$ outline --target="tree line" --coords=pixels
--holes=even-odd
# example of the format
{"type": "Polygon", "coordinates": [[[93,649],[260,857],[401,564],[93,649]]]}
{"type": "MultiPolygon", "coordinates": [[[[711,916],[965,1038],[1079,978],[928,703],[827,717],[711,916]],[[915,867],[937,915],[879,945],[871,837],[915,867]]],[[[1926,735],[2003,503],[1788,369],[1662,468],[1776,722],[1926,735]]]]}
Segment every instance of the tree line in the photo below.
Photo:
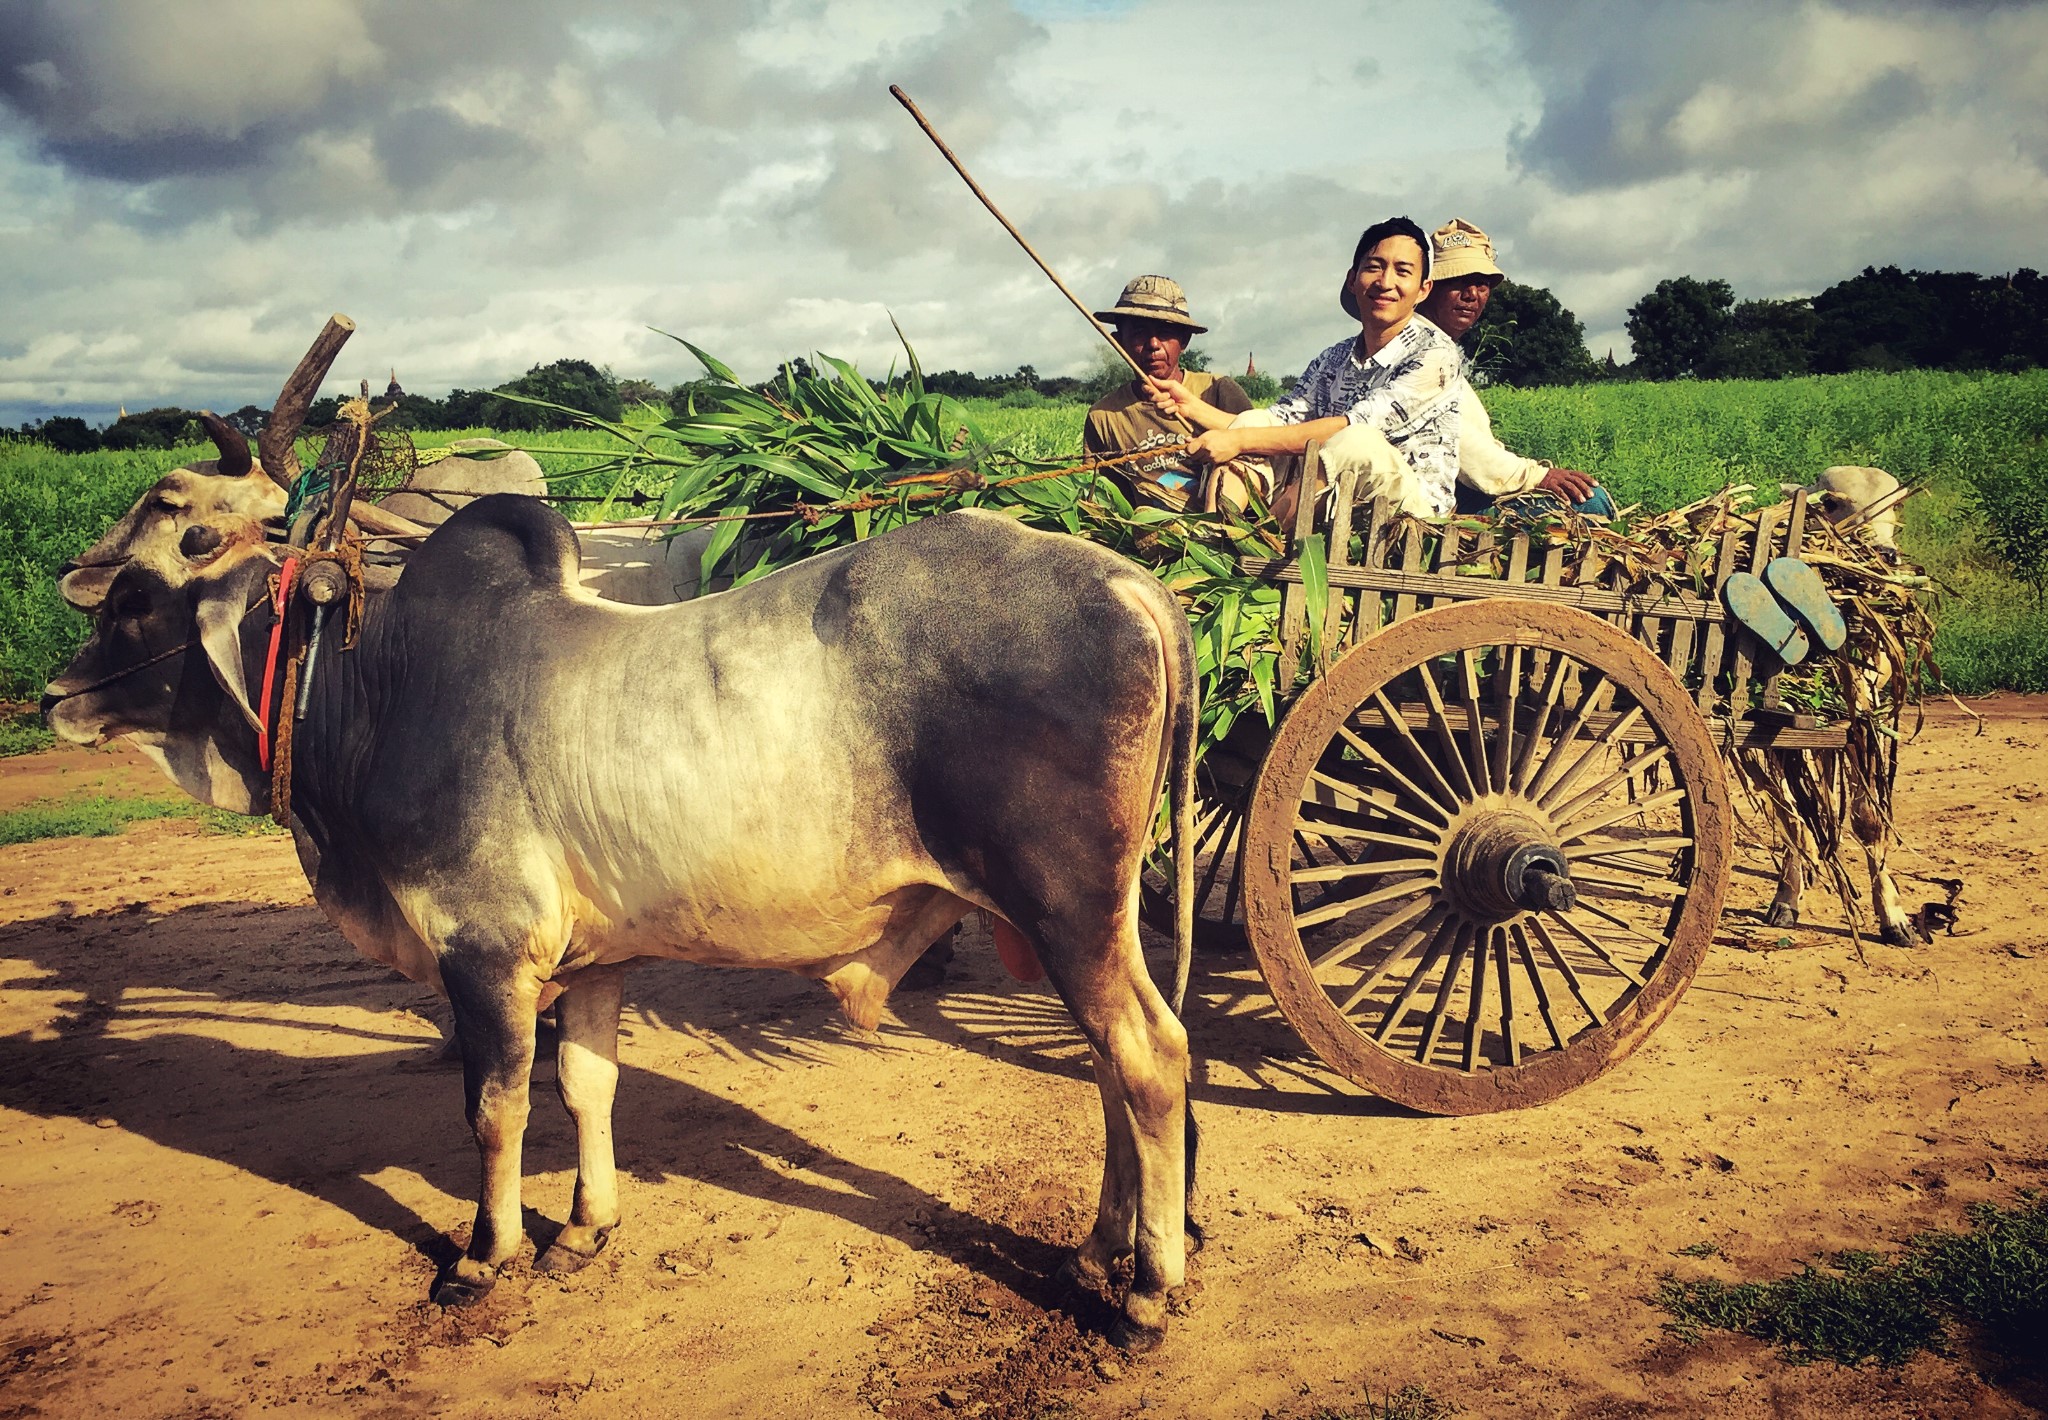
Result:
{"type": "MultiPolygon", "coordinates": [[[[1583,323],[1546,288],[1501,281],[1467,343],[1482,382],[1518,386],[1569,384],[1608,379],[1768,379],[1863,370],[1934,369],[2016,371],[2048,366],[2048,280],[2029,268],[1990,278],[1972,272],[1928,272],[1870,267],[1810,298],[1738,300],[1728,281],[1681,276],[1659,282],[1627,311],[1632,360],[1597,359],[1585,346],[1583,323]]],[[[653,403],[704,408],[718,397],[719,385],[699,380],[666,387],[573,357],[533,366],[525,375],[489,390],[455,389],[440,398],[398,391],[387,428],[540,431],[572,427],[574,419],[533,399],[617,419],[629,404],[653,403]]],[[[1007,374],[987,375],[949,369],[925,374],[926,388],[952,397],[989,399],[1013,406],[1061,402],[1091,403],[1130,377],[1106,349],[1087,376],[1042,376],[1028,363],[1007,374]]],[[[123,415],[103,431],[73,415],[21,425],[18,435],[69,452],[165,448],[202,439],[192,410],[164,407],[123,415]]],[[[1293,376],[1231,374],[1255,401],[1270,401],[1292,385],[1293,376]]],[[[268,411],[247,404],[224,418],[254,438],[268,411]]],[[[794,357],[757,389],[815,373],[805,357],[794,357]]],[[[332,422],[341,400],[329,396],[309,410],[308,428],[332,422]]],[[[1208,369],[1205,353],[1192,347],[1182,357],[1189,369],[1208,369]]]]}

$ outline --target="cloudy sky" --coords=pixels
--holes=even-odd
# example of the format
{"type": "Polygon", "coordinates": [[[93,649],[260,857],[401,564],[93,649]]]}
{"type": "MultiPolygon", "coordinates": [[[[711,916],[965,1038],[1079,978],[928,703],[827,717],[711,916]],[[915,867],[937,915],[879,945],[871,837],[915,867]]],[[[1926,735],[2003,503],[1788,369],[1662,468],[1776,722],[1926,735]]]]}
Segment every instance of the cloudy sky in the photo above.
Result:
{"type": "Polygon", "coordinates": [[[988,218],[886,92],[900,82],[989,191],[1085,300],[1106,306],[1129,274],[1163,270],[1187,286],[1217,366],[1291,371],[1345,331],[1334,293],[1358,229],[1394,212],[1434,225],[1456,213],[1493,232],[1512,276],[1549,286],[1584,319],[1593,350],[1626,356],[1625,308],[1663,276],[1725,277],[1745,296],[1808,295],[1870,263],[1987,271],[2048,267],[2048,5],[1890,0],[1368,0],[1250,5],[1240,0],[579,0],[0,0],[0,424],[66,411],[105,421],[117,406],[264,404],[331,310],[358,322],[330,389],[388,371],[423,394],[498,383],[537,362],[573,354],[666,383],[698,372],[688,353],[648,328],[677,332],[752,375],[791,355],[821,349],[882,373],[896,356],[892,311],[928,367],[1082,373],[1095,360],[1088,330],[988,218]]]}

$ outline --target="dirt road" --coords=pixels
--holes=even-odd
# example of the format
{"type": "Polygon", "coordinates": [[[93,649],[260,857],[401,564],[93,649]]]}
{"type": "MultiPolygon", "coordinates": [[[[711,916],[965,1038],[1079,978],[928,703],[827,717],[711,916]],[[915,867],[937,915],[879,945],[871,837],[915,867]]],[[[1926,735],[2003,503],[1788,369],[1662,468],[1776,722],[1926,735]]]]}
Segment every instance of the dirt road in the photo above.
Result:
{"type": "MultiPolygon", "coordinates": [[[[1632,1061],[1541,1110],[1460,1120],[1422,1118],[1359,1095],[1302,1055],[1243,955],[1199,959],[1191,1009],[1208,1244],[1163,1351],[1125,1358],[1049,1279],[1094,1208],[1102,1124],[1078,1038],[1053,997],[1004,976],[987,941],[970,935],[939,989],[898,995],[878,1035],[853,1032],[822,988],[791,977],[654,964],[630,983],[618,1122],[628,1221],[598,1264],[567,1280],[533,1275],[530,1249],[482,1306],[445,1315],[423,1301],[435,1264],[465,1235],[477,1174],[456,1072],[433,1064],[429,995],[355,955],[312,906],[286,838],[225,839],[186,823],[0,849],[0,1416],[391,1415],[1307,1415],[1415,1383],[1473,1415],[2021,1416],[2048,1402],[2037,1375],[1979,1377],[1968,1359],[1920,1358],[1899,1372],[1789,1366],[1746,1339],[1678,1345],[1647,1301],[1660,1276],[1775,1276],[1828,1249],[1881,1247],[2048,1180],[2048,1084],[2043,1078],[2048,932],[2039,892],[2048,788],[2048,701],[2010,697],[1934,718],[1900,775],[1903,869],[1967,881],[1957,931],[1918,951],[1853,945],[1818,892],[1799,931],[1762,928],[1765,860],[1746,857],[1720,939],[1680,1008],[1632,1061]],[[1676,1256],[1709,1241],[1721,1258],[1676,1256]]],[[[574,1141],[542,1065],[525,1165],[531,1229],[543,1237],[569,1208],[574,1141]]],[[[123,757],[70,750],[0,762],[0,807],[112,776],[117,789],[149,782],[123,757]]],[[[1908,877],[1909,902],[1941,894],[1908,877]]]]}

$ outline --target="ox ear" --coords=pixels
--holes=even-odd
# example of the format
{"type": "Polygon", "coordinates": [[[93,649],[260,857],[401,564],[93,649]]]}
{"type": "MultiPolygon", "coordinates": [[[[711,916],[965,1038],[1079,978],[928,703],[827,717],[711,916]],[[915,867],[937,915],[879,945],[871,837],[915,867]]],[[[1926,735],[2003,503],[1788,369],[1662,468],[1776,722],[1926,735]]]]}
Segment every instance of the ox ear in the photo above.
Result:
{"type": "Polygon", "coordinates": [[[197,636],[217,681],[240,708],[252,729],[261,731],[261,720],[253,704],[245,672],[241,632],[254,593],[271,569],[266,559],[252,556],[234,566],[225,576],[205,580],[194,611],[197,636]]]}
{"type": "Polygon", "coordinates": [[[104,602],[108,590],[122,563],[113,563],[78,568],[62,575],[58,582],[60,593],[67,604],[80,611],[89,614],[95,614],[104,602]]]}

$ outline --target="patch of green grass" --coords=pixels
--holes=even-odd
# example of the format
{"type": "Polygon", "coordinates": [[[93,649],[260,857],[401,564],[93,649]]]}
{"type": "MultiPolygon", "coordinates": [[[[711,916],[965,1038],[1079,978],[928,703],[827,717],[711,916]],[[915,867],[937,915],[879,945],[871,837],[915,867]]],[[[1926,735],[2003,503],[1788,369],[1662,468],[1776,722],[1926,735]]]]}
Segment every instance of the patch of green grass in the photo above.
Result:
{"type": "Polygon", "coordinates": [[[44,724],[40,715],[32,710],[14,710],[0,709],[0,758],[36,752],[49,748],[55,743],[55,736],[44,724]]]}
{"type": "Polygon", "coordinates": [[[210,831],[241,836],[258,836],[283,832],[268,819],[252,819],[188,801],[150,798],[118,798],[100,795],[66,800],[42,800],[0,814],[0,846],[66,837],[95,837],[116,835],[135,823],[167,818],[194,819],[210,831]]]}
{"type": "Polygon", "coordinates": [[[1916,1236],[1893,1258],[1856,1250],[1804,1265],[1799,1275],[1767,1282],[1682,1281],[1668,1274],[1662,1279],[1655,1303],[1675,1318],[1666,1328],[1689,1343],[1707,1329],[1735,1331],[1773,1343],[1793,1365],[1826,1359],[1850,1367],[1871,1360],[1895,1368],[1921,1350],[1946,1350],[1952,1324],[1968,1326],[1989,1348],[2019,1359],[2034,1354],[2048,1328],[2048,1198],[2027,1189],[2011,1209],[1987,1203],[1970,1207],[1967,1232],[1931,1232],[1916,1236]]]}

